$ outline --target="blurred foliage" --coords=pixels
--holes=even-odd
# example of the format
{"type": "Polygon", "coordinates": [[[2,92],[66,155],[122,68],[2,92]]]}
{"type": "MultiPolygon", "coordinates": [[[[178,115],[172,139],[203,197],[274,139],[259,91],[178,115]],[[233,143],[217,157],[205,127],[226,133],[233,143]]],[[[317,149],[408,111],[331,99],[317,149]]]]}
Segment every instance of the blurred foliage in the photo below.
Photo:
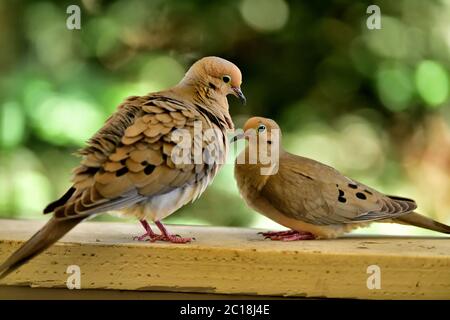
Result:
{"type": "MultiPolygon", "coordinates": [[[[244,108],[230,97],[230,110],[238,127],[252,114],[275,118],[284,130],[284,144],[288,150],[322,161],[361,181],[385,192],[415,198],[418,202],[420,211],[444,222],[450,223],[450,111],[449,104],[450,36],[450,1],[401,0],[397,1],[317,1],[247,0],[219,2],[161,0],[149,1],[125,0],[107,1],[81,0],[81,30],[67,30],[66,25],[66,9],[72,1],[5,1],[0,2],[0,193],[0,217],[42,217],[41,210],[50,201],[61,195],[69,186],[70,171],[79,160],[71,154],[87,140],[125,97],[163,89],[177,83],[191,63],[202,56],[217,55],[235,62],[242,70],[244,77],[243,88],[249,103],[244,108]],[[379,4],[382,14],[382,30],[369,30],[366,26],[368,4],[379,4]]],[[[238,195],[234,181],[232,165],[226,165],[213,184],[200,199],[167,219],[170,222],[220,225],[274,227],[274,223],[248,209],[238,195]]],[[[383,232],[408,233],[426,233],[413,228],[389,226],[383,232]]],[[[368,232],[378,232],[380,227],[374,226],[368,232]]],[[[105,214],[97,219],[115,219],[105,214]]]]}

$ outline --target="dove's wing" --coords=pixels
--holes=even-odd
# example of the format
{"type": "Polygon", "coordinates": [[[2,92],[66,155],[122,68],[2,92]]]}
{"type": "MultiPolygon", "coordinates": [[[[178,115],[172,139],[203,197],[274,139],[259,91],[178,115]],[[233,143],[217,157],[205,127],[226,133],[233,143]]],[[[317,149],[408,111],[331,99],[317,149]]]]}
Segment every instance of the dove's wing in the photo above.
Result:
{"type": "Polygon", "coordinates": [[[336,225],[365,222],[377,220],[394,218],[410,212],[417,208],[413,200],[403,198],[387,196],[375,190],[344,176],[334,169],[313,160],[285,153],[280,159],[280,164],[278,173],[268,179],[260,193],[278,210],[288,216],[314,225],[336,225]]]}
{"type": "Polygon", "coordinates": [[[200,195],[218,170],[225,157],[227,142],[224,135],[217,125],[194,106],[171,97],[155,94],[145,97],[132,97],[126,100],[89,142],[89,146],[79,152],[84,156],[80,166],[74,170],[73,187],[59,200],[50,205],[45,211],[50,212],[54,210],[56,218],[65,218],[85,216],[109,210],[115,210],[130,206],[147,198],[169,192],[177,188],[193,185],[192,200],[200,195]],[[182,133],[191,135],[185,136],[187,145],[196,144],[201,156],[214,153],[213,161],[198,161],[194,163],[194,147],[188,152],[180,153],[180,158],[184,155],[187,159],[180,163],[172,159],[171,154],[175,146],[174,135],[177,134],[179,140],[182,133]],[[205,128],[214,128],[210,141],[215,139],[216,143],[208,144],[208,139],[193,139],[195,130],[194,121],[200,121],[204,132],[205,128]]]}

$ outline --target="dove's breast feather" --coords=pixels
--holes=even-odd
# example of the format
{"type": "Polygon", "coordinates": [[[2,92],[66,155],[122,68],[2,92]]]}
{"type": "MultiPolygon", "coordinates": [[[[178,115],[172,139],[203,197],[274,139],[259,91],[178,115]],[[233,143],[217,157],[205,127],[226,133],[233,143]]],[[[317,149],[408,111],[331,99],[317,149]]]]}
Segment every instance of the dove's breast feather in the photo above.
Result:
{"type": "Polygon", "coordinates": [[[156,195],[148,198],[130,207],[117,212],[120,215],[136,217],[140,219],[148,219],[154,221],[162,220],[163,219],[183,206],[197,199],[204,191],[211,181],[213,177],[208,175],[195,184],[180,187],[161,195],[156,195]]]}

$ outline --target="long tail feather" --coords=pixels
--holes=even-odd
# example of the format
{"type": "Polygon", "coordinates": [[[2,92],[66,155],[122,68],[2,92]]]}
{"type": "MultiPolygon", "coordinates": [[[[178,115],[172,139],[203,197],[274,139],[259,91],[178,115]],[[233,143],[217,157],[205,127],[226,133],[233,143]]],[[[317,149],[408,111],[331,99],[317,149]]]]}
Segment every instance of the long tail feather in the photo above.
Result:
{"type": "Polygon", "coordinates": [[[47,224],[34,235],[7,259],[0,267],[0,280],[34,257],[39,254],[57,241],[68,232],[84,219],[84,217],[80,218],[77,218],[61,220],[53,218],[49,220],[47,224]]]}
{"type": "Polygon", "coordinates": [[[395,220],[399,222],[431,230],[443,233],[450,234],[450,226],[444,224],[436,221],[432,219],[414,212],[401,216],[395,219],[395,220]]]}

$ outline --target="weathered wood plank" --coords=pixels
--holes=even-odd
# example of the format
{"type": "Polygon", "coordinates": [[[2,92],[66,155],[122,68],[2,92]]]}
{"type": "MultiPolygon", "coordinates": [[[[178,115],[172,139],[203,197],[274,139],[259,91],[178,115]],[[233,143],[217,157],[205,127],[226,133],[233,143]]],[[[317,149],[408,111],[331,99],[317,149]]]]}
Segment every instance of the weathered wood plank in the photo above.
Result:
{"type": "MultiPolygon", "coordinates": [[[[182,226],[169,226],[169,230],[184,236],[195,236],[197,241],[186,245],[179,245],[163,243],[145,243],[133,241],[132,237],[142,232],[139,225],[116,223],[86,222],[78,226],[57,244],[5,279],[2,284],[51,288],[64,288],[67,277],[66,270],[69,265],[78,265],[81,270],[81,289],[133,290],[256,295],[378,299],[450,299],[450,237],[348,237],[343,239],[293,242],[278,242],[263,240],[256,229],[182,226]],[[381,269],[381,289],[367,289],[367,267],[376,264],[381,269]]],[[[0,220],[0,261],[4,259],[41,226],[44,222],[28,221],[0,220]]]]}

